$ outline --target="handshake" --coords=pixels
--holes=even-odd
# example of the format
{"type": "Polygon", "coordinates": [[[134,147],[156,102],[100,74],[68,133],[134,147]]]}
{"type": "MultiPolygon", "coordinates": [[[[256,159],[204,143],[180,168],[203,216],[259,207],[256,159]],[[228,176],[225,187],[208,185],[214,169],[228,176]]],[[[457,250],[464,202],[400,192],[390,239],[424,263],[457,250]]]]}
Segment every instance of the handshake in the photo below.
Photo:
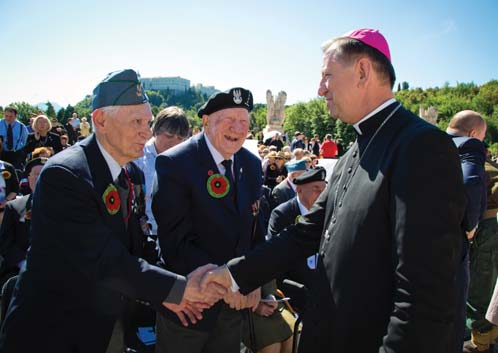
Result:
{"type": "Polygon", "coordinates": [[[261,296],[260,287],[246,296],[241,295],[239,291],[233,292],[231,288],[233,283],[227,266],[217,266],[212,264],[208,264],[198,268],[187,275],[187,283],[182,300],[179,304],[175,304],[163,302],[163,305],[171,311],[175,312],[184,326],[188,326],[187,317],[192,324],[202,319],[202,311],[211,307],[222,298],[232,309],[238,310],[249,308],[255,311],[258,306],[261,296]]]}

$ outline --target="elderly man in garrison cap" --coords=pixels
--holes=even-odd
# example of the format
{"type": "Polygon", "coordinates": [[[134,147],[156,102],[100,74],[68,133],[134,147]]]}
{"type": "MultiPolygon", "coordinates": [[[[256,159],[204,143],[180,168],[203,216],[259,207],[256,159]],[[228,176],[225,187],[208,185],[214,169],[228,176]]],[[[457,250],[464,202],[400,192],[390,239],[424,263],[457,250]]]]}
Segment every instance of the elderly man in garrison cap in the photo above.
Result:
{"type": "MultiPolygon", "coordinates": [[[[223,264],[233,257],[245,254],[251,247],[254,235],[252,230],[257,213],[262,181],[261,161],[242,146],[249,129],[249,113],[254,106],[251,92],[243,88],[234,88],[212,95],[197,113],[202,120],[205,131],[159,155],[156,160],[157,183],[153,189],[152,210],[158,225],[158,238],[163,262],[167,269],[184,275],[198,267],[209,263],[223,264]]],[[[210,309],[203,312],[203,320],[186,326],[172,313],[159,314],[157,318],[157,335],[156,352],[171,352],[175,353],[190,352],[216,352],[237,353],[240,349],[241,313],[236,311],[247,307],[256,308],[260,297],[259,290],[254,290],[245,298],[236,292],[229,292],[225,298],[210,309]]]]}
{"type": "Polygon", "coordinates": [[[293,198],[296,194],[296,186],[293,182],[295,178],[296,178],[302,174],[306,171],[306,160],[291,160],[285,164],[285,169],[286,167],[288,173],[286,178],[275,187],[272,192],[271,198],[270,205],[272,209],[285,202],[293,198]]]}
{"type": "MultiPolygon", "coordinates": [[[[32,244],[28,253],[26,266],[22,270],[0,334],[0,352],[124,352],[123,339],[119,321],[126,298],[139,299],[159,311],[167,305],[170,309],[187,311],[186,303],[206,301],[209,305],[225,294],[225,290],[216,293],[214,286],[207,292],[199,293],[198,278],[201,273],[212,266],[207,266],[185,277],[148,264],[140,258],[143,237],[136,214],[143,208],[142,175],[129,162],[142,155],[144,144],[151,135],[149,126],[151,111],[137,74],[132,69],[110,73],[93,91],[92,116],[95,133],[80,143],[65,150],[48,161],[39,178],[33,197],[31,228],[32,244]]],[[[200,316],[199,310],[192,314],[200,316]]]]}
{"type": "Polygon", "coordinates": [[[457,294],[455,280],[465,233],[461,226],[465,207],[465,195],[457,150],[450,137],[442,131],[412,114],[393,98],[392,89],[395,79],[389,48],[384,36],[378,30],[358,29],[329,41],[324,46],[324,59],[318,93],[325,98],[330,114],[335,118],[354,126],[358,139],[336,165],[330,178],[328,190],[319,197],[309,213],[270,242],[265,243],[244,257],[234,259],[225,267],[208,273],[202,284],[216,281],[230,287],[233,279],[243,295],[318,251],[317,273],[310,289],[310,298],[299,348],[301,352],[365,353],[370,352],[401,353],[422,353],[447,352],[454,319],[457,294]]]}

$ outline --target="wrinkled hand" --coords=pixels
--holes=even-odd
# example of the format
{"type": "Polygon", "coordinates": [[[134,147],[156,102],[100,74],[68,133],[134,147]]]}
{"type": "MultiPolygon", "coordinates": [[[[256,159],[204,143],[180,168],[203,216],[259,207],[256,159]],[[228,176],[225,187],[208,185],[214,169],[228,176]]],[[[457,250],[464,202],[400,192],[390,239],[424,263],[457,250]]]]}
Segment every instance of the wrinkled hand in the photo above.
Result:
{"type": "Polygon", "coordinates": [[[204,276],[201,281],[201,290],[205,290],[210,283],[215,283],[220,285],[230,291],[232,283],[230,274],[228,268],[225,266],[221,266],[213,270],[208,271],[204,276]]]}
{"type": "Polygon", "coordinates": [[[227,291],[227,293],[223,299],[231,308],[237,310],[241,310],[247,308],[251,308],[254,312],[258,306],[260,298],[260,287],[254,291],[250,293],[246,296],[244,296],[238,292],[233,292],[230,290],[227,291]]]}
{"type": "Polygon", "coordinates": [[[207,273],[217,268],[217,266],[212,264],[207,264],[196,269],[187,276],[187,286],[186,286],[183,298],[184,299],[190,302],[198,303],[202,302],[211,306],[226,295],[227,289],[215,281],[211,283],[203,283],[201,287],[201,282],[207,273]]]}
{"type": "Polygon", "coordinates": [[[209,308],[208,304],[202,303],[192,303],[186,300],[182,300],[181,304],[176,304],[163,302],[163,306],[174,312],[178,317],[184,326],[187,327],[189,323],[188,324],[187,317],[192,324],[198,323],[196,322],[202,319],[202,312],[205,308],[209,308]]]}
{"type": "Polygon", "coordinates": [[[268,317],[272,315],[277,308],[278,307],[278,303],[273,295],[270,295],[266,298],[273,300],[269,302],[260,302],[257,307],[255,311],[257,314],[264,317],[268,317]]]}

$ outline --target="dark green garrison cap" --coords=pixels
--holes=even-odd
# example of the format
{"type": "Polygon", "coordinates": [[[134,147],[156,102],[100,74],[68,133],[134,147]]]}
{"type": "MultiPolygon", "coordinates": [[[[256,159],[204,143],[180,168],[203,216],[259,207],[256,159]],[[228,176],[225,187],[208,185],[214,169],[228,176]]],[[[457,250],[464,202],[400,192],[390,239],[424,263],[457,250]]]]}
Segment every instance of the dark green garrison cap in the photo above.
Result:
{"type": "Polygon", "coordinates": [[[136,105],[148,102],[148,98],[143,88],[138,75],[134,70],[126,69],[127,70],[116,71],[111,73],[102,81],[97,85],[93,91],[92,110],[106,106],[127,105],[136,105]]]}

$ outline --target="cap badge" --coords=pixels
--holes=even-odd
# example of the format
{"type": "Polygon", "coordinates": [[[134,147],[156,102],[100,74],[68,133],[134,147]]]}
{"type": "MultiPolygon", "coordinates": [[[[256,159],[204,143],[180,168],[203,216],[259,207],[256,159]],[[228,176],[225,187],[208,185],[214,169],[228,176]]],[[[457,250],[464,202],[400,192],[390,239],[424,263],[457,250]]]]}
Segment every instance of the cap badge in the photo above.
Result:
{"type": "Polygon", "coordinates": [[[136,91],[137,97],[141,97],[142,95],[142,88],[141,84],[137,84],[136,91]]]}
{"type": "Polygon", "coordinates": [[[233,91],[233,100],[235,104],[241,104],[242,102],[241,90],[239,89],[233,91]]]}

